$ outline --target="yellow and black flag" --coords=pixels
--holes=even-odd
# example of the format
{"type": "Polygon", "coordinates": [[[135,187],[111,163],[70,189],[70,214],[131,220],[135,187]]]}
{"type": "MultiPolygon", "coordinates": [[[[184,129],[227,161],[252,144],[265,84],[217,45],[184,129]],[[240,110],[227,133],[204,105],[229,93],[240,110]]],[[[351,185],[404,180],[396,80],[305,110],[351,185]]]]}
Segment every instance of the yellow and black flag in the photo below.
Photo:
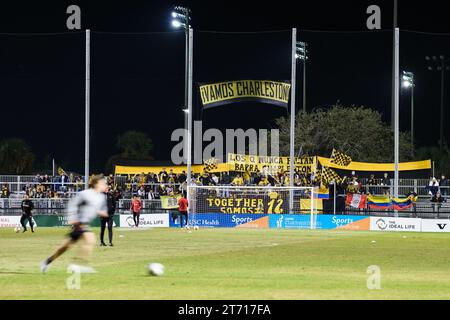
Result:
{"type": "Polygon", "coordinates": [[[342,178],[332,169],[328,167],[322,167],[321,176],[322,182],[327,185],[328,185],[332,182],[330,181],[335,181],[336,184],[341,184],[342,180],[342,178]]]}
{"type": "Polygon", "coordinates": [[[207,173],[212,171],[218,169],[217,162],[218,164],[218,159],[212,158],[211,159],[205,160],[204,165],[204,171],[207,172],[207,173]]]}
{"type": "Polygon", "coordinates": [[[347,166],[352,162],[352,158],[349,156],[343,153],[337,151],[334,148],[332,154],[330,158],[330,163],[333,163],[340,166],[347,166]]]}
{"type": "Polygon", "coordinates": [[[58,167],[58,171],[57,169],[58,175],[67,175],[65,171],[62,167],[58,167]]]}

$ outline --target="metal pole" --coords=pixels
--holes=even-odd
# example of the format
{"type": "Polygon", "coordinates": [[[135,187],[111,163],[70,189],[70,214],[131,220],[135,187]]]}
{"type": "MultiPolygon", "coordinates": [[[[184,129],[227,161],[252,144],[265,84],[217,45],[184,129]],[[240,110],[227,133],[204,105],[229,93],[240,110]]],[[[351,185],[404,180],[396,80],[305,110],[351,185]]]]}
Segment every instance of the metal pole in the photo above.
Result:
{"type": "Polygon", "coordinates": [[[55,161],[53,157],[52,162],[52,176],[55,176],[55,161]]]}
{"type": "MultiPolygon", "coordinates": [[[[184,109],[188,109],[188,92],[189,72],[189,13],[186,13],[187,18],[185,22],[186,26],[185,27],[185,98],[184,109]]],[[[185,129],[187,132],[187,120],[185,117],[185,129]]],[[[185,164],[187,161],[187,157],[185,154],[185,164]]],[[[186,144],[185,144],[187,147],[187,136],[186,139],[186,144]]]]}
{"type": "MultiPolygon", "coordinates": [[[[292,32],[292,44],[291,67],[291,97],[290,130],[290,187],[292,188],[294,185],[294,177],[295,163],[294,159],[295,155],[295,104],[296,82],[296,49],[297,33],[297,29],[293,27],[292,32]]],[[[290,213],[293,213],[294,205],[294,198],[293,191],[291,188],[290,193],[290,201],[289,203],[290,213]]]]}
{"type": "MultiPolygon", "coordinates": [[[[395,56],[396,52],[395,48],[396,40],[395,30],[397,29],[398,6],[398,0],[394,0],[393,25],[394,32],[393,39],[393,56],[395,56]]],[[[391,128],[394,129],[395,125],[395,92],[394,94],[396,84],[393,82],[392,87],[392,91],[391,112],[391,128]]],[[[396,67],[394,61],[393,65],[392,76],[393,81],[395,80],[396,67]]]]}
{"type": "Polygon", "coordinates": [[[440,116],[440,141],[439,145],[440,147],[440,151],[444,150],[443,149],[444,129],[444,85],[445,75],[444,77],[445,71],[445,63],[443,59],[442,61],[441,74],[441,97],[440,116]]]}
{"type": "Polygon", "coordinates": [[[432,176],[435,177],[435,161],[432,161],[432,176]]]}
{"type": "MultiPolygon", "coordinates": [[[[400,80],[399,73],[399,28],[395,29],[394,62],[394,109],[395,113],[394,122],[394,140],[395,144],[394,149],[395,172],[394,179],[394,197],[398,197],[399,170],[399,83],[400,80]]],[[[395,215],[398,216],[398,213],[395,215]]]]}
{"type": "Polygon", "coordinates": [[[303,64],[303,112],[306,113],[306,62],[307,58],[306,49],[306,42],[303,42],[304,55],[303,64]]]}
{"type": "MultiPolygon", "coordinates": [[[[191,174],[192,152],[192,144],[191,140],[192,136],[192,91],[193,82],[192,84],[193,78],[193,30],[189,27],[189,39],[188,41],[189,45],[188,68],[188,135],[187,139],[188,143],[187,166],[187,185],[189,186],[191,182],[191,174]]],[[[188,194],[189,196],[189,191],[188,194]]]]}
{"type": "Polygon", "coordinates": [[[411,88],[411,148],[411,155],[413,158],[414,154],[414,91],[415,81],[413,76],[413,81],[411,88]]]}
{"type": "Polygon", "coordinates": [[[334,193],[334,198],[333,196],[334,204],[334,215],[336,215],[336,181],[333,181],[334,193]]]}
{"type": "Polygon", "coordinates": [[[86,31],[86,55],[85,76],[86,74],[85,81],[85,182],[85,189],[89,188],[89,169],[90,133],[90,31],[88,28],[86,31]]]}

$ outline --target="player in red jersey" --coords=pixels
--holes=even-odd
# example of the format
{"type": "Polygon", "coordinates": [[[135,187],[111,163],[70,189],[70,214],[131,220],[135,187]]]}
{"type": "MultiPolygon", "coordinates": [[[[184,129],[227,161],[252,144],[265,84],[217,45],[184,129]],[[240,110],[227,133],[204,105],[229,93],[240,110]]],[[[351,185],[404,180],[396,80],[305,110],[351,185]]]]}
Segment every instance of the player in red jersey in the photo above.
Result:
{"type": "Polygon", "coordinates": [[[181,197],[178,202],[180,218],[180,223],[181,229],[183,226],[183,217],[185,217],[186,221],[186,227],[188,224],[188,201],[186,198],[184,194],[181,197]]]}
{"type": "Polygon", "coordinates": [[[131,208],[130,208],[133,215],[133,219],[135,224],[135,228],[139,226],[139,218],[142,207],[142,203],[139,197],[138,196],[134,196],[131,203],[131,208]]]}

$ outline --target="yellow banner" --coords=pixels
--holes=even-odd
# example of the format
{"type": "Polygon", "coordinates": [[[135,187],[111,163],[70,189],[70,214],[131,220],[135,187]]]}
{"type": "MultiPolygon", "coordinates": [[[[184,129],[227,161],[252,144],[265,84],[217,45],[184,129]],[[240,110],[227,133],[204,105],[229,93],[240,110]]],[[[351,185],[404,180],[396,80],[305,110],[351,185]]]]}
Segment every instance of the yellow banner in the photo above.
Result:
{"type": "Polygon", "coordinates": [[[199,89],[202,103],[205,109],[217,106],[244,101],[255,101],[265,103],[274,104],[280,106],[287,107],[289,102],[291,85],[289,83],[266,80],[242,80],[238,81],[232,81],[210,84],[201,85],[199,89]]]}
{"type": "MultiPolygon", "coordinates": [[[[341,166],[330,162],[330,158],[318,157],[318,159],[321,165],[337,169],[353,171],[382,172],[395,171],[394,163],[369,163],[357,162],[353,161],[347,166],[341,166]]],[[[405,171],[422,170],[431,169],[431,160],[422,160],[424,161],[407,162],[399,163],[399,171],[405,171]]]]}
{"type": "MultiPolygon", "coordinates": [[[[171,170],[176,174],[180,174],[184,171],[186,174],[187,170],[187,166],[181,166],[183,165],[177,166],[127,166],[115,165],[115,174],[128,174],[132,175],[144,173],[146,174],[151,173],[157,174],[164,169],[168,172],[171,170]]],[[[228,164],[224,164],[220,163],[221,164],[217,164],[217,168],[210,170],[211,173],[216,173],[230,171],[228,164]]],[[[205,165],[192,165],[191,169],[193,174],[199,174],[203,172],[205,165]]]]}
{"type": "MultiPolygon", "coordinates": [[[[264,172],[265,170],[271,174],[276,174],[274,173],[289,171],[290,167],[290,157],[259,156],[236,154],[228,153],[228,162],[231,171],[242,172],[258,172],[256,171],[264,172]]],[[[296,157],[294,160],[295,167],[300,173],[311,174],[315,170],[317,161],[316,157],[296,157]]]]}
{"type": "Polygon", "coordinates": [[[161,205],[162,209],[177,209],[178,207],[178,202],[181,197],[181,195],[170,197],[172,196],[161,196],[161,205]]]}

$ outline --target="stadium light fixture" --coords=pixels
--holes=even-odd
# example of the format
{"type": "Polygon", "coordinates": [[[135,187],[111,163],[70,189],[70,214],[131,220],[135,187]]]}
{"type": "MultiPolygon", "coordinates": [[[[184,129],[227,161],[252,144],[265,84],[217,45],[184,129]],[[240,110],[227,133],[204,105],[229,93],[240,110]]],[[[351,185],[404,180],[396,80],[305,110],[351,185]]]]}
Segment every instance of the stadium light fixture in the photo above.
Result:
{"type": "Polygon", "coordinates": [[[174,20],[172,22],[172,26],[176,28],[178,28],[182,27],[186,30],[188,31],[191,26],[189,24],[190,19],[191,21],[190,13],[190,9],[186,7],[176,6],[171,14],[171,15],[174,20]]]}
{"type": "MultiPolygon", "coordinates": [[[[411,137],[411,144],[414,145],[414,92],[415,82],[414,73],[405,71],[402,71],[402,79],[403,83],[402,84],[405,89],[410,89],[411,91],[411,122],[410,126],[411,132],[410,131],[411,137]]],[[[411,152],[413,152],[413,148],[411,148],[411,152]]]]}
{"type": "Polygon", "coordinates": [[[402,77],[403,83],[403,87],[407,88],[411,87],[415,85],[414,82],[414,74],[411,72],[404,71],[401,73],[403,73],[402,77]]]}
{"type": "Polygon", "coordinates": [[[305,48],[309,45],[306,42],[298,41],[296,43],[296,52],[295,57],[297,61],[303,61],[303,112],[306,112],[306,63],[309,58],[307,54],[308,54],[308,50],[305,48]]]}
{"type": "Polygon", "coordinates": [[[172,22],[172,26],[176,28],[179,28],[183,26],[184,28],[184,24],[177,20],[173,20],[172,22]]]}
{"type": "Polygon", "coordinates": [[[450,59],[448,59],[443,55],[439,55],[439,57],[435,56],[426,56],[425,59],[427,62],[427,69],[430,71],[436,71],[440,72],[441,78],[441,86],[440,117],[440,137],[439,146],[441,151],[443,150],[444,130],[444,105],[445,71],[450,71],[450,59]]]}

